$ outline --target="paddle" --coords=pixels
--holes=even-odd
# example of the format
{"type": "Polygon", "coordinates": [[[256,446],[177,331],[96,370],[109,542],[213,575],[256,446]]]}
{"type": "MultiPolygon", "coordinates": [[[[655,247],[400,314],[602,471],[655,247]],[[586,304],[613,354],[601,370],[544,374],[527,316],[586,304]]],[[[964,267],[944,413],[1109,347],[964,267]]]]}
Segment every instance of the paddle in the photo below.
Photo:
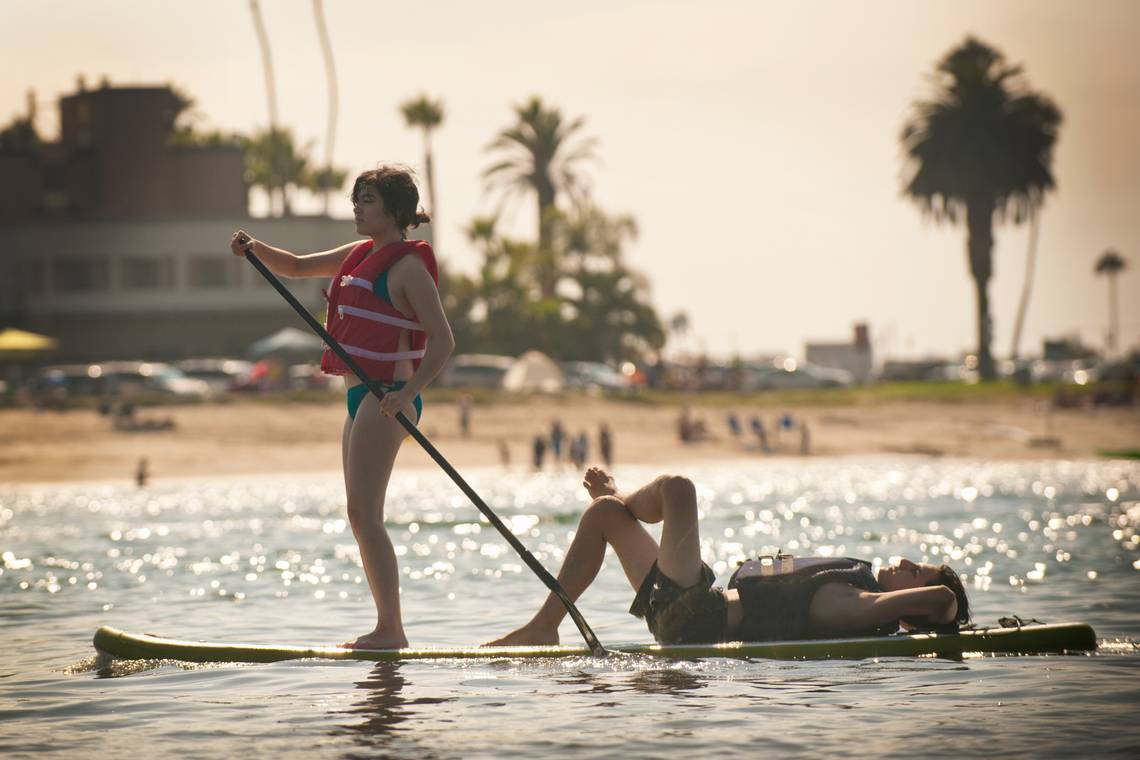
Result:
{"type": "MultiPolygon", "coordinates": [[[[398,412],[394,417],[447,474],[520,556],[527,565],[560,600],[593,654],[597,656],[604,656],[607,652],[561,585],[514,535],[434,446],[402,412],[398,412]]],[[[362,382],[379,398],[383,398],[384,391],[369,378],[355,361],[251,250],[252,246],[245,248],[245,257],[309,325],[330,349],[334,351],[362,382]]]]}

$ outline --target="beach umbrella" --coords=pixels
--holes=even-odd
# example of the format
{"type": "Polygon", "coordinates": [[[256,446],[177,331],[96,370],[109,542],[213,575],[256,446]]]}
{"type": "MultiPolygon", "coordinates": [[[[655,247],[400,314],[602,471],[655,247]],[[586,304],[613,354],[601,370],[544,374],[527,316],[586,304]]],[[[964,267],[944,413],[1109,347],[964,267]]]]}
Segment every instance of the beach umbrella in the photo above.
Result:
{"type": "Polygon", "coordinates": [[[28,359],[37,358],[54,351],[58,348],[58,341],[53,338],[13,328],[9,328],[0,332],[0,359],[7,360],[28,359]]]}
{"type": "Polygon", "coordinates": [[[310,359],[315,359],[320,353],[323,347],[322,341],[312,334],[293,327],[286,327],[251,344],[248,350],[249,355],[255,358],[278,357],[298,357],[310,359]]]}

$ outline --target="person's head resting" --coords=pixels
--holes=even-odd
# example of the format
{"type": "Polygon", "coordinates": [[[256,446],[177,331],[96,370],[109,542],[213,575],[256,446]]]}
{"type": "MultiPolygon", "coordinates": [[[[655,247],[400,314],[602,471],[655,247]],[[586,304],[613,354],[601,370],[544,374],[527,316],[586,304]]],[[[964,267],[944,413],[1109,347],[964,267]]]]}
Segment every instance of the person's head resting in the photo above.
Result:
{"type": "Polygon", "coordinates": [[[405,238],[408,227],[414,228],[430,221],[430,216],[419,208],[419,193],[412,170],[405,166],[397,164],[381,164],[377,168],[363,172],[355,180],[351,195],[358,233],[377,237],[393,231],[405,238]]]}
{"type": "Polygon", "coordinates": [[[933,565],[925,563],[916,563],[904,558],[895,566],[880,568],[877,580],[884,591],[891,591],[940,585],[948,588],[954,593],[957,603],[956,623],[960,625],[967,623],[970,618],[969,602],[962,581],[956,572],[947,565],[933,565]]]}

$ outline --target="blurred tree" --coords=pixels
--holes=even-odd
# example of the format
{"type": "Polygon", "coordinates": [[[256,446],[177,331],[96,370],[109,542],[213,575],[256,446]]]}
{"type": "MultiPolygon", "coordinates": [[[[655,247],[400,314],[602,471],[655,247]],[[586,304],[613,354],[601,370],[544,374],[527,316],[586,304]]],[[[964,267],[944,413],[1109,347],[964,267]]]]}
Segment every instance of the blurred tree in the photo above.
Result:
{"type": "Polygon", "coordinates": [[[249,0],[250,10],[261,53],[266,91],[270,129],[275,130],[279,124],[274,73],[271,52],[267,33],[258,0],[249,0]]]}
{"type": "Polygon", "coordinates": [[[1028,91],[1019,67],[1007,65],[1001,53],[970,37],[950,52],[938,63],[935,75],[936,92],[932,100],[915,103],[913,116],[905,125],[900,136],[910,163],[910,177],[903,191],[937,222],[956,222],[964,215],[968,232],[967,253],[977,297],[977,332],[979,369],[983,380],[997,376],[991,351],[992,323],[987,287],[992,274],[993,222],[995,213],[1020,224],[1043,200],[1044,194],[1055,186],[1051,170],[1052,154],[1062,113],[1046,96],[1028,91]]]}
{"type": "Polygon", "coordinates": [[[333,163],[338,110],[338,85],[333,50],[325,18],[322,0],[313,0],[314,19],[322,51],[326,74],[328,101],[328,117],[325,146],[325,160],[323,169],[312,173],[311,181],[312,189],[322,195],[324,216],[329,216],[331,192],[343,186],[347,174],[334,169],[333,163]]]}
{"type": "Polygon", "coordinates": [[[1020,341],[1026,313],[1031,292],[1037,251],[1037,245],[1040,222],[1040,216],[1042,205],[1030,209],[1029,216],[1029,236],[1026,260],[1026,270],[1021,295],[1019,301],[1011,343],[1010,358],[1015,361],[1019,358],[1020,341]]]}
{"type": "Polygon", "coordinates": [[[1120,272],[1127,268],[1127,261],[1115,250],[1109,249],[1104,252],[1098,260],[1094,270],[1097,275],[1103,275],[1107,278],[1109,286],[1109,308],[1110,324],[1106,344],[1107,353],[1111,356],[1115,354],[1118,331],[1118,307],[1116,285],[1116,279],[1120,272]]]}
{"type": "Polygon", "coordinates": [[[292,216],[291,195],[296,188],[314,188],[314,174],[310,171],[308,154],[311,146],[298,147],[295,143],[291,131],[285,128],[270,129],[256,133],[246,140],[246,180],[253,187],[263,188],[270,196],[271,207],[282,216],[292,216]]]}
{"type": "Polygon", "coordinates": [[[487,146],[487,150],[506,156],[485,170],[483,175],[488,184],[502,189],[506,198],[517,193],[534,192],[537,197],[538,234],[536,267],[542,298],[554,298],[559,269],[558,252],[552,244],[552,227],[555,222],[558,194],[561,190],[579,199],[584,193],[584,185],[575,168],[584,160],[593,158],[596,140],[592,138],[573,141],[585,121],[582,117],[566,122],[559,109],[546,106],[537,95],[515,108],[516,124],[504,130],[487,146]]]}
{"type": "Polygon", "coordinates": [[[477,218],[467,227],[468,238],[480,251],[484,260],[476,277],[448,274],[441,289],[457,343],[469,351],[517,355],[529,349],[538,349],[559,360],[616,361],[641,358],[648,352],[662,348],[666,334],[656,313],[645,297],[649,286],[645,278],[629,269],[622,260],[622,246],[637,233],[633,219],[627,216],[609,216],[594,206],[583,206],[573,214],[556,213],[551,220],[552,245],[564,252],[560,258],[567,267],[557,278],[565,284],[553,297],[543,297],[533,263],[537,253],[534,245],[497,235],[493,218],[477,218]]]}
{"type": "Polygon", "coordinates": [[[37,150],[41,142],[33,121],[30,117],[17,117],[0,130],[0,152],[9,153],[28,153],[37,150]]]}
{"type": "Polygon", "coordinates": [[[425,93],[418,97],[404,102],[400,108],[409,128],[421,128],[423,137],[425,157],[425,170],[427,178],[430,207],[428,211],[432,218],[434,228],[439,230],[438,203],[436,188],[431,140],[431,132],[441,125],[444,118],[443,100],[432,101],[425,93]]]}

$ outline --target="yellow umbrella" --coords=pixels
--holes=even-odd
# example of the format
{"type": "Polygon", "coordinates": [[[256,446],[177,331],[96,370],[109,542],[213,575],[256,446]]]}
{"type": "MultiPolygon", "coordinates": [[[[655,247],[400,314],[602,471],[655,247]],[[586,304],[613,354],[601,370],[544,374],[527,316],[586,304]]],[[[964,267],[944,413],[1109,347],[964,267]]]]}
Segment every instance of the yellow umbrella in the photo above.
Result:
{"type": "Polygon", "coordinates": [[[0,332],[0,359],[29,358],[56,350],[59,342],[53,338],[13,328],[9,328],[0,332]]]}

